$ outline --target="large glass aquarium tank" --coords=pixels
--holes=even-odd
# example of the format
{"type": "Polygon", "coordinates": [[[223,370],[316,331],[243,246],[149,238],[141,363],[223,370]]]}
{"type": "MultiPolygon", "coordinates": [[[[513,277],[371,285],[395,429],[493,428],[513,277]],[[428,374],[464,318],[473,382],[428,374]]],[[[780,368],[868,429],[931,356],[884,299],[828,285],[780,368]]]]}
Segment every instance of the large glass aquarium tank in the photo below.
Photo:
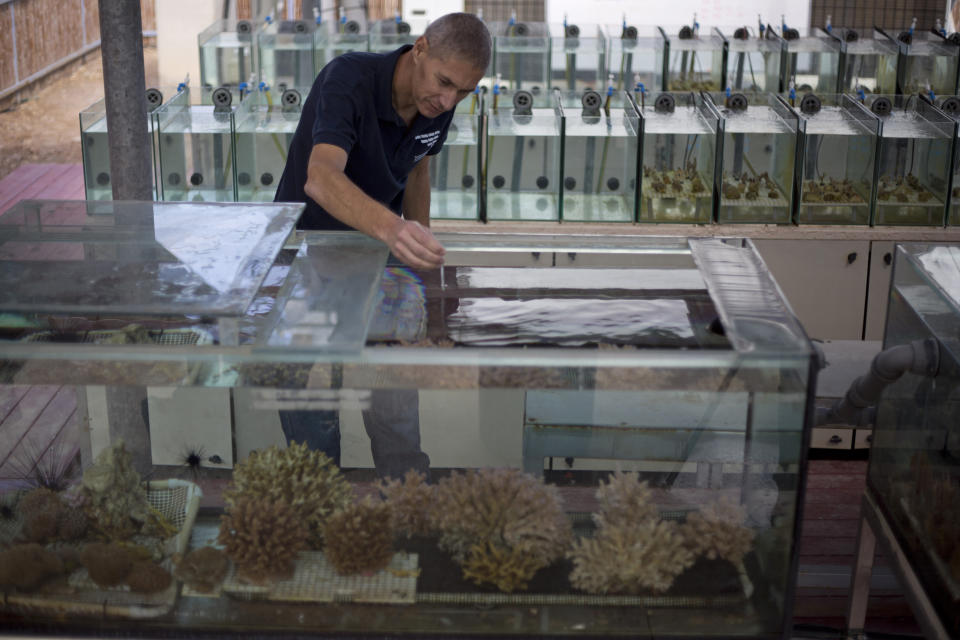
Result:
{"type": "Polygon", "coordinates": [[[254,61],[254,26],[250,21],[223,19],[215,22],[198,35],[201,86],[214,88],[222,86],[237,88],[243,83],[248,83],[258,76],[254,61]]]}
{"type": "Polygon", "coordinates": [[[788,28],[781,31],[786,50],[782,91],[787,91],[792,85],[797,93],[813,92],[819,94],[835,94],[842,91],[840,84],[841,78],[841,61],[842,45],[837,39],[816,26],[802,29],[788,28]]]}
{"type": "Polygon", "coordinates": [[[784,41],[770,28],[761,29],[747,26],[716,30],[718,35],[722,35],[729,47],[726,82],[720,89],[730,88],[737,91],[758,93],[769,92],[776,93],[782,89],[782,81],[781,77],[785,51],[784,41]]]}
{"type": "Polygon", "coordinates": [[[875,29],[858,29],[834,27],[831,32],[833,36],[841,40],[843,44],[841,89],[843,93],[892,94],[897,91],[897,72],[899,49],[897,44],[884,33],[875,29]]]}
{"type": "Polygon", "coordinates": [[[717,30],[701,30],[698,23],[693,26],[685,25],[678,27],[660,27],[665,52],[663,76],[664,80],[662,89],[666,91],[720,91],[724,89],[728,62],[728,42],[717,30]]]}
{"type": "Polygon", "coordinates": [[[845,224],[868,225],[871,220],[871,211],[876,191],[875,161],[880,130],[880,119],[850,95],[821,95],[809,93],[790,101],[799,115],[800,137],[800,165],[797,178],[800,199],[796,221],[801,224],[845,224]]]}
{"type": "MultiPolygon", "coordinates": [[[[950,194],[950,202],[947,223],[951,226],[960,226],[960,137],[953,147],[953,171],[950,194]]],[[[939,109],[956,121],[960,121],[960,96],[941,96],[935,103],[939,109]]],[[[958,136],[960,136],[960,128],[958,128],[958,136]]]]}
{"type": "Polygon", "coordinates": [[[604,94],[589,90],[582,92],[564,92],[560,94],[564,118],[562,146],[563,150],[563,168],[561,220],[589,222],[634,222],[637,216],[637,184],[639,145],[639,118],[636,106],[630,92],[616,92],[611,85],[604,94]]]}
{"type": "Polygon", "coordinates": [[[478,87],[472,95],[458,103],[441,151],[430,159],[430,217],[436,219],[478,219],[481,211],[482,175],[482,157],[480,152],[485,116],[484,95],[478,87]]]}
{"type": "Polygon", "coordinates": [[[716,162],[716,140],[720,115],[711,102],[698,93],[652,93],[639,95],[642,136],[642,175],[640,195],[640,222],[658,222],[706,224],[713,220],[714,183],[716,162]]]}
{"type": "Polygon", "coordinates": [[[220,201],[235,202],[237,198],[237,167],[235,139],[236,125],[235,116],[238,106],[233,103],[233,93],[225,87],[219,87],[210,94],[213,105],[194,105],[187,99],[175,100],[155,110],[152,115],[157,147],[158,199],[169,201],[220,201]]]}
{"type": "Polygon", "coordinates": [[[562,140],[564,117],[559,92],[548,92],[545,106],[538,106],[538,97],[526,90],[515,91],[495,86],[488,109],[486,129],[486,145],[483,170],[485,208],[487,220],[560,220],[562,204],[562,140]]]}
{"type": "Polygon", "coordinates": [[[369,51],[369,35],[367,31],[365,22],[347,19],[345,13],[341,10],[340,20],[323,22],[317,28],[317,42],[315,50],[315,64],[318,72],[336,56],[353,51],[369,51]]]}
{"type": "Polygon", "coordinates": [[[910,365],[907,371],[885,389],[877,407],[866,487],[892,530],[906,558],[949,637],[960,635],[960,471],[957,461],[960,453],[960,420],[958,414],[960,391],[960,347],[956,332],[960,319],[960,250],[953,245],[899,245],[896,252],[883,349],[904,352],[894,355],[899,366],[910,365]]]}
{"type": "Polygon", "coordinates": [[[879,179],[874,223],[881,225],[925,225],[940,226],[944,225],[949,192],[950,162],[957,126],[955,121],[924,99],[915,94],[910,96],[871,96],[865,103],[881,120],[881,134],[877,158],[879,179]]]}
{"type": "Polygon", "coordinates": [[[719,195],[717,221],[721,223],[745,222],[786,224],[791,222],[793,194],[793,186],[799,123],[797,114],[773,94],[728,93],[708,95],[721,114],[718,136],[720,165],[716,174],[715,186],[719,195]]]}
{"type": "Polygon", "coordinates": [[[551,50],[550,87],[555,87],[565,91],[575,91],[587,89],[602,90],[606,88],[607,74],[607,38],[602,28],[597,25],[581,25],[565,22],[561,24],[550,24],[551,50]]]}
{"type": "Polygon", "coordinates": [[[394,50],[405,44],[413,44],[422,33],[413,32],[411,25],[401,19],[399,15],[392,19],[386,19],[377,21],[371,24],[369,34],[369,51],[377,53],[386,53],[394,50]]]}
{"type": "Polygon", "coordinates": [[[324,31],[315,21],[299,20],[269,20],[257,30],[256,37],[258,56],[259,80],[272,87],[283,88],[310,87],[320,69],[315,52],[326,44],[322,38],[324,31]]]}
{"type": "Polygon", "coordinates": [[[302,103],[305,94],[292,88],[277,92],[264,85],[241,103],[234,113],[237,199],[241,202],[272,202],[286,164],[289,148],[300,119],[302,103]]]}
{"type": "Polygon", "coordinates": [[[540,22],[524,22],[512,19],[506,22],[488,22],[488,28],[493,39],[493,73],[498,79],[499,84],[511,90],[528,90],[539,102],[549,102],[548,96],[551,78],[551,40],[548,24],[540,22]]]}
{"type": "MultiPolygon", "coordinates": [[[[750,240],[437,233],[448,254],[443,268],[421,273],[391,263],[385,245],[353,232],[290,233],[300,208],[278,204],[72,203],[25,203],[0,217],[0,384],[6,398],[28,385],[57,385],[77,399],[76,441],[64,446],[75,466],[53,487],[38,489],[32,472],[3,488],[0,616],[6,627],[53,634],[206,633],[430,635],[442,624],[446,635],[790,638],[808,441],[816,377],[815,352],[750,240]],[[190,332],[206,336],[194,344],[165,343],[162,336],[190,332]],[[67,249],[75,279],[36,278],[48,269],[62,274],[67,249]],[[206,321],[214,314],[237,320],[235,333],[206,321]]],[[[56,412],[46,412],[31,435],[50,434],[56,412]]]]}

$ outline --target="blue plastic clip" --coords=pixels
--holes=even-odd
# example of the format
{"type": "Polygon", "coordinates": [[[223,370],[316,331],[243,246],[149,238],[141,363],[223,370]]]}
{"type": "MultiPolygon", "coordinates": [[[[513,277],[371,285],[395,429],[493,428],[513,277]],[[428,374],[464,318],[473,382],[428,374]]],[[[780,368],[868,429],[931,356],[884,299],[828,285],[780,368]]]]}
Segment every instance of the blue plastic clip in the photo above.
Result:
{"type": "Polygon", "coordinates": [[[268,15],[265,17],[265,21],[268,25],[272,23],[272,16],[268,15]]]}
{"type": "Polygon", "coordinates": [[[725,88],[725,94],[726,98],[729,98],[731,95],[731,90],[729,86],[725,88]]]}
{"type": "Polygon", "coordinates": [[[644,96],[646,92],[644,84],[640,82],[638,82],[635,88],[635,92],[639,92],[644,96]]]}
{"type": "Polygon", "coordinates": [[[179,94],[183,89],[187,87],[186,83],[184,82],[180,82],[177,86],[176,90],[179,94]]]}
{"type": "Polygon", "coordinates": [[[614,91],[614,87],[612,85],[608,86],[608,87],[606,95],[609,97],[613,95],[614,91]]]}
{"type": "Polygon", "coordinates": [[[347,22],[345,13],[344,15],[343,13],[340,17],[339,21],[341,24],[345,24],[347,22]]]}
{"type": "Polygon", "coordinates": [[[862,103],[865,101],[865,92],[862,88],[858,88],[857,93],[858,97],[862,103]]]}
{"type": "Polygon", "coordinates": [[[934,91],[932,89],[928,90],[928,96],[931,101],[931,102],[935,102],[936,99],[934,91]]]}
{"type": "Polygon", "coordinates": [[[265,91],[269,91],[269,86],[265,81],[261,81],[258,86],[259,91],[263,92],[265,91]]]}
{"type": "Polygon", "coordinates": [[[759,33],[761,38],[762,38],[765,32],[765,27],[762,21],[759,25],[759,33]]]}
{"type": "Polygon", "coordinates": [[[795,88],[791,86],[789,92],[789,98],[793,101],[796,97],[796,90],[795,88]]]}
{"type": "Polygon", "coordinates": [[[401,16],[398,12],[396,15],[395,13],[395,23],[399,24],[401,21],[401,16]]]}
{"type": "Polygon", "coordinates": [[[321,15],[317,15],[315,19],[315,23],[316,25],[320,25],[322,23],[322,19],[321,15]]]}
{"type": "Polygon", "coordinates": [[[493,94],[495,95],[499,95],[500,93],[500,85],[496,82],[493,87],[493,94]]]}

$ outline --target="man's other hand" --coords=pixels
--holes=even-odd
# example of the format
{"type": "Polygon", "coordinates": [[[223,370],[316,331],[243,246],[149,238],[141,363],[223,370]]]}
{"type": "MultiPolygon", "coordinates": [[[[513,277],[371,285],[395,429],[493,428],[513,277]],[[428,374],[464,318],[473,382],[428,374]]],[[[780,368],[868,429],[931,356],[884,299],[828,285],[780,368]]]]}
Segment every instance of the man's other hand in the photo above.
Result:
{"type": "Polygon", "coordinates": [[[392,253],[399,259],[409,266],[416,269],[431,269],[440,267],[443,263],[445,250],[428,228],[415,221],[411,221],[398,218],[387,243],[392,253]]]}

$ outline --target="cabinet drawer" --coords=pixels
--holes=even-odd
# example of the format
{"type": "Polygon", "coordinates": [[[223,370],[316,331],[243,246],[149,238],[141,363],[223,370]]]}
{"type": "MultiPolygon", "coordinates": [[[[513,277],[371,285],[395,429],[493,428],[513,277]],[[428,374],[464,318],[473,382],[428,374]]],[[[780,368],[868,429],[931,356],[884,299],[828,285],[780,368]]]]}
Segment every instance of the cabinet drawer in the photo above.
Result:
{"type": "Polygon", "coordinates": [[[814,428],[811,439],[811,448],[848,450],[852,448],[854,437],[854,430],[850,429],[834,428],[814,428]]]}
{"type": "Polygon", "coordinates": [[[871,447],[872,441],[872,429],[857,429],[855,433],[854,446],[855,449],[866,449],[871,447]]]}

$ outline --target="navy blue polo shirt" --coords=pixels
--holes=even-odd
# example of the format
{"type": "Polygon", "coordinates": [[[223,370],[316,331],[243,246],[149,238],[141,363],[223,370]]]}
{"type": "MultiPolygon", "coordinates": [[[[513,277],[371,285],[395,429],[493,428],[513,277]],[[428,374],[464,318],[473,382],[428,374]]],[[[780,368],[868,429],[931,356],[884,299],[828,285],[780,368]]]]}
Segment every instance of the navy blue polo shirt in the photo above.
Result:
{"type": "Polygon", "coordinates": [[[344,173],[366,194],[400,215],[405,186],[409,173],[424,156],[438,154],[446,138],[453,110],[431,119],[418,113],[409,129],[392,105],[392,86],[394,70],[400,55],[411,49],[410,44],[386,54],[351,52],[336,57],[322,69],[315,80],[303,107],[299,123],[291,143],[286,164],[274,200],[280,202],[304,202],[307,206],[298,224],[300,229],[349,229],[305,194],[308,162],[313,146],[322,143],[335,145],[345,150],[348,155],[344,173]]]}

